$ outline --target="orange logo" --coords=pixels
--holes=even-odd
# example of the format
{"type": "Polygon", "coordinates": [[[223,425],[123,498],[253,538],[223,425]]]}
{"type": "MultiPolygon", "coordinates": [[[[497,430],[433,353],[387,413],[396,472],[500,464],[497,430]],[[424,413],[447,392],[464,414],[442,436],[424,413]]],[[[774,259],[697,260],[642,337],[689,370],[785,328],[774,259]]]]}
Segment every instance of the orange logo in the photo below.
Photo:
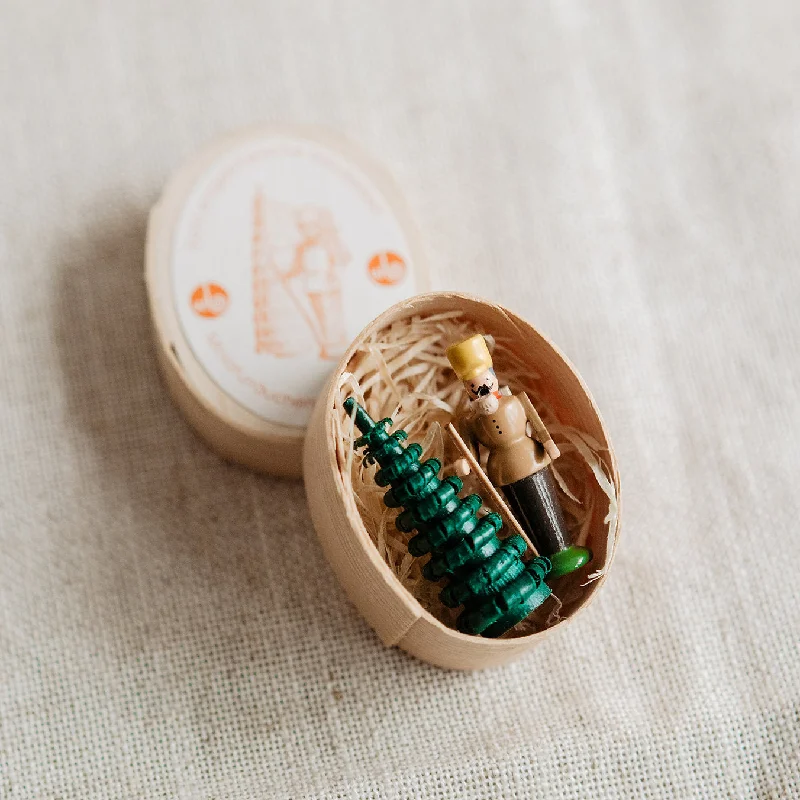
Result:
{"type": "Polygon", "coordinates": [[[401,282],[405,275],[406,269],[406,265],[402,257],[393,252],[388,251],[379,253],[373,256],[368,264],[368,269],[370,276],[375,283],[386,286],[392,286],[401,282]]]}
{"type": "Polygon", "coordinates": [[[227,309],[229,302],[228,294],[224,288],[213,282],[200,284],[192,293],[190,303],[192,308],[200,317],[211,318],[219,317],[227,309]]]}

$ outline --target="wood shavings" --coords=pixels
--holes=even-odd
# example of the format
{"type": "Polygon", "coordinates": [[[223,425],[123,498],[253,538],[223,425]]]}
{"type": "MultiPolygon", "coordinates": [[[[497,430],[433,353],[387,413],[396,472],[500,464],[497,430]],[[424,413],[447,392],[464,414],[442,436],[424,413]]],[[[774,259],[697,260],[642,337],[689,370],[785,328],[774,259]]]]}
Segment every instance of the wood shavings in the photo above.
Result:
{"type": "Polygon", "coordinates": [[[581,504],[581,502],[569,488],[566,482],[554,464],[551,465],[551,470],[558,485],[564,494],[576,503],[581,504]]]}
{"type": "MultiPolygon", "coordinates": [[[[347,501],[356,508],[372,541],[398,580],[427,610],[445,624],[453,626],[458,612],[444,606],[437,597],[443,585],[424,580],[421,570],[428,557],[414,558],[406,550],[410,535],[398,531],[394,522],[399,511],[387,509],[382,500],[385,490],[374,483],[375,466],[367,467],[352,443],[359,435],[342,404],[351,395],[377,420],[391,416],[394,430],[402,429],[423,448],[423,458],[438,458],[443,465],[442,474],[451,474],[459,453],[443,429],[467,401],[461,384],[454,375],[445,356],[446,346],[476,333],[491,333],[476,326],[458,311],[401,319],[374,333],[362,343],[338,381],[333,422],[337,458],[347,501]]],[[[544,379],[515,351],[515,342],[504,336],[493,337],[493,360],[498,377],[514,392],[526,391],[562,453],[553,469],[567,523],[576,544],[596,546],[598,529],[608,535],[606,563],[613,551],[618,503],[609,465],[604,458],[604,448],[589,434],[561,423],[539,389],[544,379]]],[[[579,605],[587,585],[603,576],[602,568],[591,574],[582,586],[577,580],[561,579],[558,595],[504,636],[524,636],[558,623],[579,605]]],[[[484,512],[494,509],[473,474],[465,477],[463,495],[475,491],[486,500],[484,512]]]]}

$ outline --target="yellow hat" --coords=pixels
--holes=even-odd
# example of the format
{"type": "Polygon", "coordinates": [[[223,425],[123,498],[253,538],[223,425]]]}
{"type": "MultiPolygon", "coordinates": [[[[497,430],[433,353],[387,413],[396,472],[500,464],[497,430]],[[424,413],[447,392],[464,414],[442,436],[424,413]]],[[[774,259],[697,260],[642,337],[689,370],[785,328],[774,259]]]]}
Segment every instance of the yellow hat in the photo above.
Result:
{"type": "Polygon", "coordinates": [[[461,381],[468,381],[485,371],[492,368],[492,359],[483,335],[476,334],[447,348],[446,355],[453,369],[461,381]]]}

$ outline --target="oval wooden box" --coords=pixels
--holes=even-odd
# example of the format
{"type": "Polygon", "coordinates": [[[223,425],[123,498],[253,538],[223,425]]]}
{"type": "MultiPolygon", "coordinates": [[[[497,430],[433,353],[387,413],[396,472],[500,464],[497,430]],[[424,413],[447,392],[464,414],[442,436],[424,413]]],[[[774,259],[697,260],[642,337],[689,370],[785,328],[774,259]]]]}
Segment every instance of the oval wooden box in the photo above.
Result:
{"type": "MultiPolygon", "coordinates": [[[[564,622],[541,632],[516,638],[490,639],[463,634],[443,624],[421,606],[393,574],[374,546],[352,501],[345,496],[333,444],[334,394],[338,379],[363,339],[393,322],[417,314],[431,314],[459,309],[490,332],[520,343],[515,349],[536,372],[547,376],[546,398],[561,421],[591,435],[607,451],[608,461],[619,504],[619,478],[613,450],[596,405],[577,371],[553,344],[526,321],[507,309],[471,296],[448,292],[438,292],[418,296],[393,306],[367,326],[348,349],[318,399],[309,424],[304,449],[304,475],[307,498],[316,532],[327,558],[352,602],[386,645],[397,646],[424,661],[446,668],[477,669],[503,664],[521,655],[564,622]]],[[[602,513],[595,513],[588,541],[594,552],[593,570],[602,570],[602,576],[586,588],[581,600],[570,609],[566,622],[590,602],[607,576],[619,530],[619,513],[611,532],[607,532],[602,513]]]]}
{"type": "MultiPolygon", "coordinates": [[[[145,274],[159,366],[170,394],[196,432],[224,458],[261,472],[292,478],[302,477],[301,451],[306,429],[305,425],[280,422],[260,413],[222,387],[209,368],[209,362],[194,351],[199,339],[188,334],[178,315],[174,281],[174,256],[178,229],[191,199],[210,176],[217,176],[223,165],[231,173],[233,163],[241,173],[255,172],[253,154],[283,141],[285,150],[309,147],[331,159],[333,164],[352,180],[358,179],[370,191],[377,208],[388,218],[395,221],[406,242],[413,271],[407,294],[428,286],[426,261],[416,227],[406,204],[391,175],[351,143],[328,131],[311,127],[272,124],[254,127],[226,135],[204,148],[173,175],[150,214],[147,237],[145,274]],[[229,162],[237,154],[240,161],[229,162]]],[[[223,275],[237,272],[237,260],[233,254],[230,261],[219,263],[223,275]]],[[[251,347],[248,340],[237,343],[243,350],[251,347]]],[[[237,207],[227,210],[234,216],[240,213],[237,207]]],[[[248,378],[258,377],[254,372],[244,372],[248,378]]],[[[286,175],[291,175],[291,163],[287,162],[286,175]]],[[[344,292],[357,288],[346,284],[344,292]]],[[[244,303],[237,306],[241,315],[244,303]]]]}

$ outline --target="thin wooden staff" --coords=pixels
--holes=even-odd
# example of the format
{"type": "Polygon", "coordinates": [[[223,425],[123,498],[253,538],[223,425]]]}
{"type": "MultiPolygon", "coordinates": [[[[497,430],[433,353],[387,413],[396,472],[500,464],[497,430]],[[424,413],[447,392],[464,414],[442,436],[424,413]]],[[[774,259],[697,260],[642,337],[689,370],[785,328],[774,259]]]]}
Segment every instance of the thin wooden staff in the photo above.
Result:
{"type": "Polygon", "coordinates": [[[490,480],[469,448],[455,428],[452,423],[447,423],[447,429],[457,447],[467,461],[473,471],[505,518],[507,523],[523,538],[534,557],[538,557],[539,553],[526,533],[519,523],[502,497],[490,480]]]}

